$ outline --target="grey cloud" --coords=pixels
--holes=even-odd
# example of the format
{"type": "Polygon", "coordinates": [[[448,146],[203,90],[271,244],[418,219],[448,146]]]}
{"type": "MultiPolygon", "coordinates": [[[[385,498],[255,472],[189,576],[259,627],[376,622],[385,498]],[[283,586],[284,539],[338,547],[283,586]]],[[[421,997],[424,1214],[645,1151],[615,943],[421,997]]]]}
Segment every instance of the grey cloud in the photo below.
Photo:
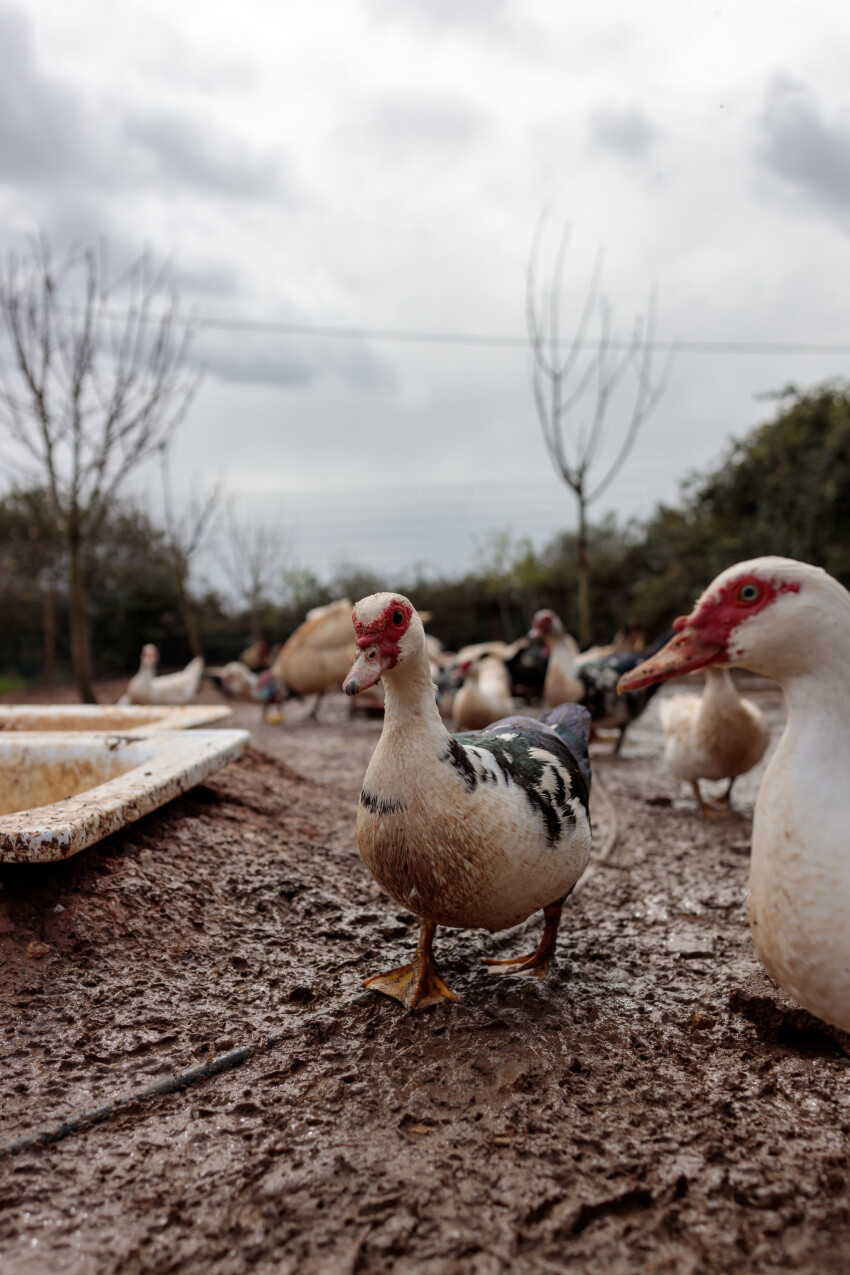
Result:
{"type": "Polygon", "coordinates": [[[40,74],[36,65],[30,29],[24,15],[13,9],[0,9],[0,160],[0,182],[5,184],[62,177],[84,173],[90,168],[91,155],[84,144],[79,109],[70,91],[40,74]]]}
{"type": "Polygon", "coordinates": [[[643,111],[636,107],[622,109],[602,108],[592,113],[588,121],[591,141],[594,145],[631,157],[641,156],[650,148],[659,135],[659,131],[643,111]]]}
{"type": "Polygon", "coordinates": [[[271,159],[252,155],[236,143],[220,137],[191,119],[166,112],[127,116],[121,133],[134,150],[139,172],[153,181],[171,183],[238,197],[270,197],[279,191],[279,176],[277,167],[271,159]]]}
{"type": "Polygon", "coordinates": [[[194,355],[208,370],[210,374],[225,382],[266,385],[281,388],[300,388],[334,375],[352,388],[367,392],[383,392],[395,387],[396,381],[389,364],[365,345],[320,338],[308,339],[246,331],[223,331],[201,328],[196,337],[194,355]]]}
{"type": "Polygon", "coordinates": [[[55,199],[62,190],[73,190],[72,203],[79,202],[81,186],[97,192],[167,184],[250,200],[292,195],[291,183],[284,181],[280,163],[271,156],[257,154],[190,117],[171,112],[124,114],[104,103],[97,114],[85,108],[75,90],[39,72],[30,25],[22,12],[4,7],[0,17],[0,185],[33,189],[49,187],[55,199]]]}
{"type": "Polygon", "coordinates": [[[817,98],[807,85],[786,76],[776,76],[769,85],[759,122],[760,134],[758,156],[763,166],[774,175],[826,206],[844,211],[850,210],[850,122],[825,119],[817,98]]]}
{"type": "Polygon", "coordinates": [[[371,0],[370,7],[379,20],[403,20],[412,21],[438,32],[461,28],[474,28],[485,31],[501,28],[507,16],[509,7],[508,0],[407,0],[400,6],[396,0],[371,0]]]}
{"type": "Polygon", "coordinates": [[[472,108],[459,101],[396,97],[384,99],[376,108],[367,122],[367,130],[389,157],[396,159],[422,152],[444,151],[466,146],[472,139],[481,134],[485,127],[484,121],[472,108]]]}

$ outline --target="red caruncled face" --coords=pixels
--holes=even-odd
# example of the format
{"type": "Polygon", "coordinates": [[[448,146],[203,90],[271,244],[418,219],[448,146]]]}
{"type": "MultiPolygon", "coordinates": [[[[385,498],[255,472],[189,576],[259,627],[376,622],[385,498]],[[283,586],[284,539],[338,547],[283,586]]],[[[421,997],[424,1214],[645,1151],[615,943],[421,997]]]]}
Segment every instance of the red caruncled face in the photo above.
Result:
{"type": "Polygon", "coordinates": [[[393,668],[397,664],[400,654],[399,641],[408,628],[412,615],[412,607],[406,603],[394,598],[377,619],[367,624],[357,620],[355,610],[353,617],[356,646],[363,651],[374,645],[378,646],[381,657],[389,661],[386,667],[393,668]]]}
{"type": "MultiPolygon", "coordinates": [[[[727,583],[718,594],[703,601],[690,616],[681,617],[674,622],[674,629],[678,632],[688,629],[695,630],[705,647],[714,646],[721,648],[728,658],[727,645],[731,634],[740,623],[761,611],[783,593],[799,593],[800,585],[795,582],[776,583],[752,574],[745,574],[727,583]]],[[[717,662],[724,662],[723,657],[717,662]]]]}

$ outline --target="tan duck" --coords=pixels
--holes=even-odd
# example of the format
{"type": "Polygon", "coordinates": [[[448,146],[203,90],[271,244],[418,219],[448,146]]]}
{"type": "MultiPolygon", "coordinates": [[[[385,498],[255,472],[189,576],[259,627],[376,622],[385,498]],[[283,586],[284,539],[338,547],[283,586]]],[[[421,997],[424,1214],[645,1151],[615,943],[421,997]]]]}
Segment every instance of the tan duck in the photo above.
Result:
{"type": "Polygon", "coordinates": [[[506,667],[502,659],[492,655],[486,655],[479,660],[465,661],[457,666],[464,676],[464,680],[454,697],[452,711],[455,726],[460,730],[475,730],[482,729],[496,721],[511,714],[514,706],[511,691],[511,681],[506,667]]]}
{"type": "Polygon", "coordinates": [[[315,718],[323,695],[327,690],[338,688],[350,665],[355,652],[351,629],[352,602],[347,599],[341,599],[326,605],[313,609],[281,648],[271,667],[278,702],[290,697],[316,696],[310,715],[315,718]]]}
{"type": "Polygon", "coordinates": [[[762,758],[769,742],[769,729],[764,715],[759,708],[741,697],[728,670],[717,665],[705,669],[705,688],[701,697],[686,694],[673,696],[659,701],[659,716],[665,739],[665,762],[674,775],[691,784],[703,815],[713,817],[730,813],[731,790],[736,778],[752,769],[762,758]],[[699,779],[714,780],[729,779],[729,784],[718,806],[706,801],[700,792],[699,779]]]}
{"type": "Polygon", "coordinates": [[[412,963],[366,980],[366,985],[399,1000],[409,1009],[456,998],[437,973],[431,951],[437,925],[506,930],[542,908],[545,920],[543,938],[530,956],[489,963],[544,976],[552,957],[563,903],[587,865],[591,841],[588,807],[590,769],[587,756],[588,716],[581,706],[565,705],[550,715],[551,723],[513,716],[480,731],[452,737],[445,728],[436,705],[423,626],[410,601],[398,593],[381,593],[359,601],[353,614],[358,656],[343,686],[353,696],[383,679],[386,699],[383,731],[365,776],[358,809],[357,838],[362,859],[380,885],[398,905],[420,916],[418,949],[412,963]]]}

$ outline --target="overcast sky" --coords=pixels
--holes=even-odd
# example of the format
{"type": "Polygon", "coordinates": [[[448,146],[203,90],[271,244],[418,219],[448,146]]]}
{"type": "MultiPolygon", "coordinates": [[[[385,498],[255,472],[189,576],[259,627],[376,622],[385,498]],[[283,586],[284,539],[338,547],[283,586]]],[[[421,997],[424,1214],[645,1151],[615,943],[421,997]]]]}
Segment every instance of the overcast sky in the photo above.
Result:
{"type": "MultiPolygon", "coordinates": [[[[107,233],[115,260],[149,245],[158,255],[175,254],[174,276],[185,305],[204,317],[417,332],[524,335],[524,268],[540,210],[575,226],[565,286],[565,331],[577,320],[598,246],[606,247],[604,289],[623,337],[658,285],[660,339],[711,343],[850,343],[850,79],[846,73],[850,13],[832,0],[725,5],[687,0],[616,0],[594,6],[510,0],[326,0],[222,6],[174,0],[40,0],[0,6],[0,240],[7,249],[41,226],[58,249],[107,233]]],[[[222,475],[244,510],[285,527],[293,560],[322,569],[352,557],[389,570],[406,563],[463,564],[489,526],[538,537],[573,521],[573,506],[554,480],[535,417],[526,349],[284,335],[209,328],[195,342],[207,376],[174,453],[178,491],[222,475]]],[[[646,512],[656,500],[675,497],[678,480],[774,410],[758,393],[844,373],[848,354],[680,353],[665,397],[597,511],[646,512]]],[[[630,404],[625,396],[613,403],[605,468],[630,404]]],[[[543,274],[554,253],[555,233],[543,242],[543,274]]]]}

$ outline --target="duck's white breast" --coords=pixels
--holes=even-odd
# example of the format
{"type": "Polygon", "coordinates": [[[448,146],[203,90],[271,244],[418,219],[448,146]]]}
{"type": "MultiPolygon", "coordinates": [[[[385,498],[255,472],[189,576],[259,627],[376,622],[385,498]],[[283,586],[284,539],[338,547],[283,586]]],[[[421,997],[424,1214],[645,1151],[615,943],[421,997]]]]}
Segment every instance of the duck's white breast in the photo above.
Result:
{"type": "Polygon", "coordinates": [[[850,1030],[850,830],[847,819],[845,777],[850,771],[850,748],[825,734],[791,738],[787,732],[762,783],[755,814],[750,887],[750,921],[757,953],[770,974],[786,991],[812,1013],[846,1030],[850,1030]]]}
{"type": "Polygon", "coordinates": [[[398,808],[369,807],[361,799],[357,829],[361,856],[377,880],[400,905],[440,925],[498,930],[513,926],[568,892],[584,871],[589,857],[591,838],[589,822],[578,797],[571,800],[572,818],[561,821],[559,837],[551,839],[544,818],[518,786],[506,783],[490,753],[475,749],[476,760],[488,776],[470,791],[454,768],[446,764],[423,787],[398,799],[398,808]]]}

